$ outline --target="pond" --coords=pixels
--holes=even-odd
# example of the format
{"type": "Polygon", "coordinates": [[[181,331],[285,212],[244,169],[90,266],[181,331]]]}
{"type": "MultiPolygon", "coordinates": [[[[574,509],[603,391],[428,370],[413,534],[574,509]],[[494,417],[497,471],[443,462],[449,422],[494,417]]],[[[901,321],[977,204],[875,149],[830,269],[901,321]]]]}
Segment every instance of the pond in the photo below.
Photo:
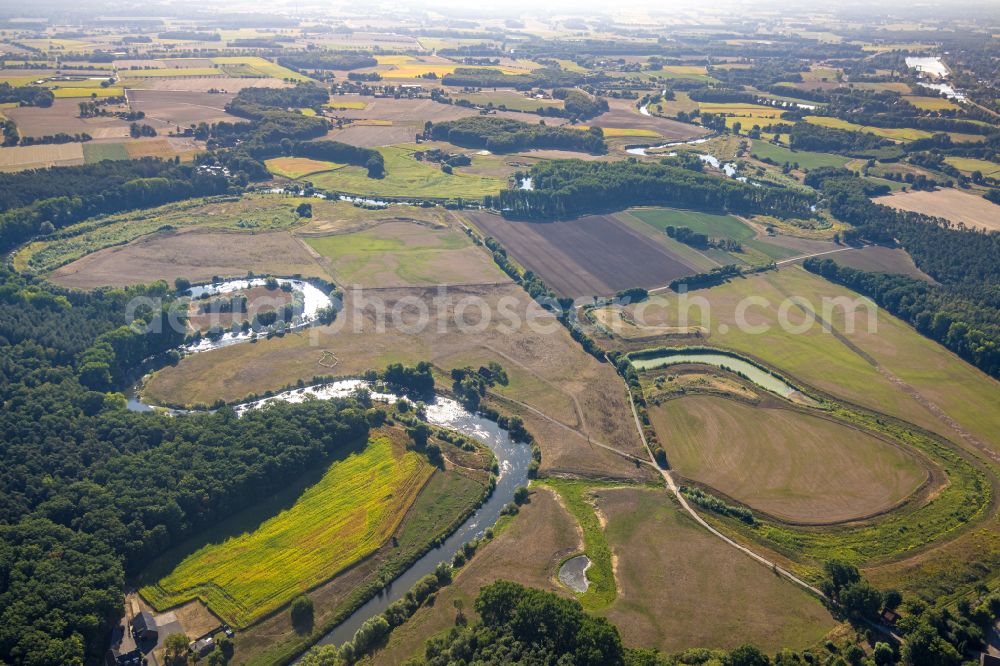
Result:
{"type": "Polygon", "coordinates": [[[776,376],[756,365],[738,357],[723,352],[675,351],[664,350],[664,352],[639,358],[632,356],[629,360],[637,370],[652,370],[685,363],[707,364],[732,371],[742,375],[755,384],[773,393],[789,399],[801,394],[797,389],[776,376]]]}
{"type": "Polygon", "coordinates": [[[579,593],[583,593],[587,591],[589,587],[589,582],[586,576],[586,571],[591,566],[591,562],[586,555],[580,555],[568,559],[560,568],[558,575],[559,580],[565,585],[575,592],[579,593]]]}

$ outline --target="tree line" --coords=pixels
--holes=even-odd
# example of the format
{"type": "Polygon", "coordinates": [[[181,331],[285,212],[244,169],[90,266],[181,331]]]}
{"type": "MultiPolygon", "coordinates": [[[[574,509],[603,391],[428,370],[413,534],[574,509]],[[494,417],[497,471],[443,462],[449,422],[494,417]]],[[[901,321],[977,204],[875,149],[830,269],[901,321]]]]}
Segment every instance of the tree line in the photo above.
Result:
{"type": "Polygon", "coordinates": [[[529,173],[533,183],[533,190],[510,189],[501,191],[498,195],[486,197],[486,205],[508,216],[538,219],[566,218],[591,213],[618,210],[637,205],[666,205],[698,210],[723,211],[750,214],[760,213],[786,217],[810,217],[813,197],[799,190],[776,187],[757,187],[731,179],[721,179],[667,163],[641,163],[636,161],[590,162],[579,160],[553,160],[535,164],[529,173]]]}
{"type": "Polygon", "coordinates": [[[592,128],[586,131],[540,124],[531,124],[516,120],[492,116],[474,116],[456,120],[430,124],[428,131],[432,139],[450,142],[463,147],[484,148],[495,153],[508,153],[534,148],[558,149],[600,154],[607,152],[607,145],[599,128],[592,128]]]}

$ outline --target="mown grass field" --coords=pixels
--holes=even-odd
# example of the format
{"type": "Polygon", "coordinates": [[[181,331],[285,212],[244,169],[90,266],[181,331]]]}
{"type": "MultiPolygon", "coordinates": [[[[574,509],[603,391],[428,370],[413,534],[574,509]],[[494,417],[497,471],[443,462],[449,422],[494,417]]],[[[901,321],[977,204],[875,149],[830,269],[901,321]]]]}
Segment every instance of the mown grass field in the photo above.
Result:
{"type": "Polygon", "coordinates": [[[919,109],[932,111],[949,110],[957,110],[961,108],[960,106],[943,97],[912,95],[904,96],[904,100],[919,109]]]}
{"type": "Polygon", "coordinates": [[[344,167],[344,164],[299,157],[279,157],[265,160],[265,165],[272,174],[288,178],[295,179],[321,172],[330,171],[344,167]]]}
{"type": "Polygon", "coordinates": [[[767,141],[755,140],[751,149],[751,155],[759,159],[767,158],[779,165],[788,164],[797,164],[802,168],[811,170],[822,167],[843,167],[850,159],[842,156],[826,153],[806,151],[794,151],[782,146],[776,145],[767,141]]]}
{"type": "Polygon", "coordinates": [[[310,180],[318,187],[333,191],[368,196],[391,196],[441,198],[480,198],[488,194],[496,194],[506,186],[506,179],[465,174],[458,168],[451,174],[444,173],[436,164],[418,161],[412,156],[417,148],[408,146],[390,146],[378,149],[385,158],[386,177],[379,179],[369,178],[364,167],[350,166],[334,171],[314,175],[310,180]]]}
{"type": "Polygon", "coordinates": [[[157,609],[165,609],[198,596],[219,616],[241,628],[288,603],[294,596],[330,578],[345,567],[369,555],[388,540],[434,470],[421,455],[407,450],[401,436],[392,437],[385,432],[374,435],[365,449],[333,463],[320,481],[305,491],[291,508],[262,522],[257,529],[219,543],[209,544],[193,553],[158,583],[142,588],[141,595],[157,609]]]}
{"type": "Polygon", "coordinates": [[[753,230],[735,217],[697,211],[665,208],[637,208],[629,210],[630,214],[657,229],[664,231],[667,226],[682,226],[690,228],[694,232],[703,233],[713,237],[723,237],[741,241],[753,238],[754,234],[753,230]]]}
{"type": "MultiPolygon", "coordinates": [[[[605,137],[610,138],[637,137],[656,139],[663,137],[660,133],[654,130],[645,128],[630,128],[610,127],[608,128],[601,128],[605,137]]],[[[583,131],[590,129],[589,125],[575,125],[569,127],[583,131]]]]}
{"type": "Polygon", "coordinates": [[[863,126],[838,118],[822,116],[805,116],[804,120],[813,124],[825,127],[850,131],[870,133],[896,141],[907,142],[931,137],[933,133],[913,128],[887,128],[863,126]]]}
{"type": "Polygon", "coordinates": [[[944,158],[944,162],[964,172],[970,174],[976,171],[980,171],[985,176],[990,176],[995,177],[1000,171],[1000,164],[993,162],[972,158],[948,156],[944,158]]]}
{"type": "Polygon", "coordinates": [[[538,99],[515,93],[501,93],[464,93],[456,95],[456,99],[466,100],[478,105],[484,106],[491,104],[495,107],[503,107],[510,110],[532,112],[541,107],[550,107],[563,108],[564,104],[563,100],[555,99],[538,99]]]}
{"type": "Polygon", "coordinates": [[[123,143],[104,143],[100,144],[89,142],[83,144],[83,152],[85,160],[88,164],[98,162],[105,160],[125,160],[130,159],[129,153],[123,143]]]}
{"type": "Polygon", "coordinates": [[[666,66],[653,70],[644,70],[642,74],[649,77],[655,77],[667,79],[687,79],[707,83],[717,82],[715,78],[710,76],[707,72],[707,68],[703,66],[692,66],[678,65],[676,66],[666,66]]]}
{"type": "Polygon", "coordinates": [[[911,495],[923,482],[927,473],[913,456],[862,431],[796,410],[750,405],[710,395],[680,397],[650,408],[650,417],[661,438],[672,467],[686,477],[708,485],[745,504],[782,519],[808,523],[836,522],[859,518],[885,510],[911,495]]]}
{"type": "Polygon", "coordinates": [[[603,614],[619,628],[625,645],[632,647],[654,647],[668,653],[692,647],[731,648],[748,642],[769,653],[785,648],[802,649],[817,643],[837,624],[819,601],[704,530],[680,510],[663,489],[635,488],[596,489],[596,505],[606,520],[603,531],[616,560],[616,578],[621,588],[619,598],[603,614]]]}
{"type": "Polygon", "coordinates": [[[222,56],[212,58],[213,63],[223,66],[242,66],[258,76],[271,78],[286,79],[297,82],[307,82],[313,79],[281,66],[264,58],[255,56],[222,56]]]}
{"type": "Polygon", "coordinates": [[[376,287],[505,282],[507,278],[486,254],[475,247],[466,234],[454,227],[434,229],[403,222],[389,222],[361,232],[306,239],[309,245],[330,261],[330,269],[340,284],[376,287]]]}

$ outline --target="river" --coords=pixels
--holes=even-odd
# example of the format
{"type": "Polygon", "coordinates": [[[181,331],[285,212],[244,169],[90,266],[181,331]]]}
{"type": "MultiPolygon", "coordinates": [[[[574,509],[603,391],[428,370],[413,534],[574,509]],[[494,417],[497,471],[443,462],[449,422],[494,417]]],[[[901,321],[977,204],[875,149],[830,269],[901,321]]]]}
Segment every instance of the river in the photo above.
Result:
{"type": "MultiPolygon", "coordinates": [[[[320,640],[319,644],[341,644],[351,639],[365,621],[382,612],[393,602],[401,598],[423,577],[433,572],[440,562],[451,562],[454,556],[468,541],[482,536],[485,529],[495,524],[504,506],[513,501],[515,489],[526,484],[532,456],[529,445],[516,443],[496,423],[466,410],[460,403],[448,397],[437,396],[425,406],[428,424],[453,430],[485,444],[496,456],[499,467],[495,488],[489,498],[453,533],[440,546],[429,551],[393,581],[378,595],[368,601],[320,640]]],[[[279,393],[271,397],[235,406],[237,414],[277,401],[297,403],[309,399],[328,399],[347,396],[361,387],[372,389],[371,385],[363,380],[349,379],[279,393]]],[[[134,395],[128,401],[129,410],[147,411],[153,408],[134,395]]],[[[372,399],[392,403],[399,399],[398,395],[372,391],[372,399]]]]}

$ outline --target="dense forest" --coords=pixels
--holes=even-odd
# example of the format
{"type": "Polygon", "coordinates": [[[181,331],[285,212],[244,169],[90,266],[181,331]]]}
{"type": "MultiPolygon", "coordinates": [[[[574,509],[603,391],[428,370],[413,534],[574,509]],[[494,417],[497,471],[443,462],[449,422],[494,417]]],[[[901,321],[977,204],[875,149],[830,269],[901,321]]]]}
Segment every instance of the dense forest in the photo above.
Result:
{"type": "Polygon", "coordinates": [[[230,408],[207,414],[175,416],[127,411],[122,394],[91,390],[83,383],[95,351],[106,344],[115,352],[106,358],[112,376],[122,378],[137,356],[174,344],[176,333],[124,334],[126,304],[135,295],[170,297],[165,284],[125,291],[58,292],[4,270],[0,274],[0,399],[6,408],[0,413],[0,460],[0,590],[0,662],[46,664],[98,661],[110,626],[122,613],[121,588],[125,572],[139,568],[165,549],[365,440],[368,426],[367,405],[348,400],[275,405],[238,418],[230,408]]]}
{"type": "Polygon", "coordinates": [[[812,198],[802,192],[784,188],[756,187],[731,179],[721,179],[674,165],[620,161],[614,162],[571,160],[555,160],[537,163],[530,171],[534,190],[504,190],[499,195],[486,198],[486,205],[512,217],[544,219],[571,217],[589,213],[618,210],[637,205],[667,205],[699,210],[728,211],[740,213],[765,213],[780,216],[809,216],[812,198]]]}
{"type": "Polygon", "coordinates": [[[278,64],[296,71],[309,70],[351,70],[377,66],[377,61],[370,53],[349,51],[335,52],[292,54],[277,57],[278,64]]]}
{"type": "Polygon", "coordinates": [[[13,87],[9,82],[0,82],[0,103],[13,103],[25,106],[50,107],[55,99],[53,92],[47,88],[35,86],[13,87]]]}
{"type": "Polygon", "coordinates": [[[584,76],[563,70],[557,67],[551,67],[534,70],[528,74],[504,74],[501,70],[488,68],[477,68],[459,67],[452,73],[444,76],[442,82],[448,86],[489,88],[504,87],[510,87],[520,90],[527,90],[533,88],[563,88],[576,86],[584,80],[584,76]]]}
{"type": "Polygon", "coordinates": [[[475,116],[451,121],[435,123],[430,128],[430,136],[436,140],[448,141],[456,145],[471,148],[484,148],[495,153],[507,153],[533,148],[559,149],[601,154],[608,150],[602,133],[597,127],[586,131],[538,124],[534,125],[515,120],[493,116],[475,116]]]}

